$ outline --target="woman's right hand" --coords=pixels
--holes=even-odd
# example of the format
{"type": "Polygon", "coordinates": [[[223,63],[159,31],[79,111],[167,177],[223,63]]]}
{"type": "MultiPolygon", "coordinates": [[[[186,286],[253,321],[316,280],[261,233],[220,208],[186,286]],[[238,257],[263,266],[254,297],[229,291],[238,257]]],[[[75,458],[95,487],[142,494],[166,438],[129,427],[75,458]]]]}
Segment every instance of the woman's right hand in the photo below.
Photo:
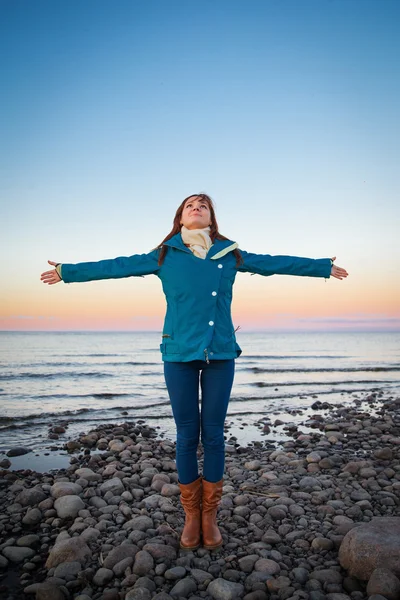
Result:
{"type": "MultiPolygon", "coordinates": [[[[41,274],[41,281],[46,284],[52,285],[57,283],[61,281],[61,279],[56,269],[52,269],[41,274]]],[[[58,263],[48,260],[48,263],[53,266],[56,266],[60,263],[58,263]]]]}

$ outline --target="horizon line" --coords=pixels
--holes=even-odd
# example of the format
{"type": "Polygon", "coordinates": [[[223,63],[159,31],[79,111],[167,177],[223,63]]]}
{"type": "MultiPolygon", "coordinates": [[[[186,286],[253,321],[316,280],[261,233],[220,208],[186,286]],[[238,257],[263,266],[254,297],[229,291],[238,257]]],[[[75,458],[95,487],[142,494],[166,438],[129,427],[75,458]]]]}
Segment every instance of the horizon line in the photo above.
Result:
{"type": "MultiPolygon", "coordinates": [[[[400,328],[398,329],[256,329],[258,330],[252,329],[251,330],[238,332],[237,335],[246,334],[269,333],[400,333],[400,328]]],[[[119,333],[123,334],[132,333],[144,333],[161,334],[163,330],[124,330],[114,329],[65,329],[55,330],[41,329],[30,329],[26,330],[18,329],[0,329],[0,333],[85,333],[119,333]]]]}

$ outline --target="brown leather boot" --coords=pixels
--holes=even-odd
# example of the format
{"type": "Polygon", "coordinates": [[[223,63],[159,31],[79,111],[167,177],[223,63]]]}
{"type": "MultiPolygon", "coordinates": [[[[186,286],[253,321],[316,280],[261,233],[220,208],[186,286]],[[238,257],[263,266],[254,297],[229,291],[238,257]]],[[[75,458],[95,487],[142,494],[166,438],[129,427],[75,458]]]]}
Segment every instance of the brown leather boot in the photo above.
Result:
{"type": "Polygon", "coordinates": [[[208,482],[203,479],[202,513],[202,526],[203,546],[207,549],[215,549],[221,546],[223,542],[221,534],[217,525],[216,517],[218,507],[221,501],[223,484],[223,479],[215,483],[208,482]]]}
{"type": "Polygon", "coordinates": [[[179,484],[181,494],[180,499],[185,512],[185,523],[180,542],[180,547],[187,549],[195,549],[200,545],[201,523],[201,510],[202,488],[202,478],[201,477],[189,484],[179,484]]]}

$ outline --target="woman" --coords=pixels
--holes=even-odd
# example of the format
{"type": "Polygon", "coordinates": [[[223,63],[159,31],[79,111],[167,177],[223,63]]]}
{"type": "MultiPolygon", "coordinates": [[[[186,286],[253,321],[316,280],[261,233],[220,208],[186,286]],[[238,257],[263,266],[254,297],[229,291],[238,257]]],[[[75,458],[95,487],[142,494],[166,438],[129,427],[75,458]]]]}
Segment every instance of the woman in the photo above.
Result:
{"type": "Polygon", "coordinates": [[[212,200],[206,194],[197,194],[186,197],[176,212],[172,230],[155,250],[150,253],[95,262],[74,264],[59,264],[47,261],[56,268],[41,274],[42,282],[52,285],[62,280],[67,283],[153,274],[160,278],[166,298],[167,306],[161,345],[165,379],[177,428],[176,459],[182,503],[186,517],[181,539],[181,548],[194,549],[199,546],[202,533],[204,548],[215,549],[222,545],[222,538],[216,522],[217,509],[222,495],[224,463],[224,439],[223,430],[234,374],[234,361],[242,352],[236,341],[231,316],[232,288],[237,272],[248,272],[263,275],[283,274],[342,279],[347,277],[347,271],[332,264],[335,259],[313,259],[284,256],[257,255],[238,249],[238,244],[222,236],[219,232],[212,200]],[[203,478],[198,474],[197,451],[200,435],[204,450],[203,478]],[[199,380],[202,392],[201,414],[199,410],[199,380]]]}

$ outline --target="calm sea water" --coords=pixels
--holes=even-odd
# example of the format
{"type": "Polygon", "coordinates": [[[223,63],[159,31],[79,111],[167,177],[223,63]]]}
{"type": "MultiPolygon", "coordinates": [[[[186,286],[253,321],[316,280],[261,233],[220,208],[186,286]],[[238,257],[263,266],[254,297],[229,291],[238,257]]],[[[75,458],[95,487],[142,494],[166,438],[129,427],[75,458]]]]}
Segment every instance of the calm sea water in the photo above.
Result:
{"type": "MultiPolygon", "coordinates": [[[[159,333],[35,333],[1,332],[0,340],[0,453],[15,445],[25,445],[41,452],[55,442],[48,440],[48,429],[50,425],[68,422],[67,434],[60,437],[59,446],[65,440],[102,423],[144,420],[174,440],[174,427],[168,397],[163,378],[161,356],[159,352],[159,333]]],[[[278,418],[286,422],[304,422],[311,411],[310,407],[317,399],[334,405],[352,402],[354,397],[363,398],[373,390],[382,390],[387,395],[400,395],[400,333],[248,333],[237,336],[244,353],[236,362],[236,374],[227,420],[231,427],[229,435],[234,434],[241,443],[264,438],[259,423],[278,418]]],[[[278,428],[268,438],[284,435],[278,428]]]]}

